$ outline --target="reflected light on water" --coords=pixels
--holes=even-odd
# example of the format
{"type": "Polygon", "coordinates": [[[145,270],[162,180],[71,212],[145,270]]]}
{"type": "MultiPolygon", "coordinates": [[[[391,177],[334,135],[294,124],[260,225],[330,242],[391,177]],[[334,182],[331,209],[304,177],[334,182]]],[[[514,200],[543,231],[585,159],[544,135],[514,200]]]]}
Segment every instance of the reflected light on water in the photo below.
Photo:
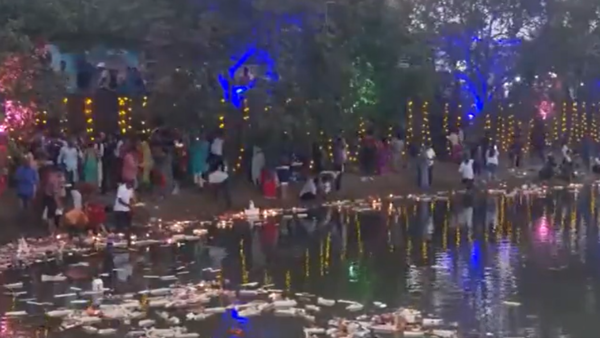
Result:
{"type": "MultiPolygon", "coordinates": [[[[365,212],[336,208],[311,211],[310,220],[285,219],[278,227],[279,218],[267,219],[262,227],[251,227],[240,219],[217,232],[209,242],[188,243],[177,247],[154,247],[131,253],[132,281],[113,280],[111,286],[118,292],[131,292],[148,286],[138,274],[166,274],[186,261],[188,273],[180,278],[181,283],[194,282],[203,278],[201,271],[208,267],[223,269],[216,274],[221,281],[230,280],[232,284],[258,282],[291,292],[306,292],[332,299],[349,299],[366,304],[383,300],[392,309],[405,305],[416,307],[431,315],[458,322],[466,337],[560,337],[555,332],[567,332],[572,337],[587,337],[577,334],[577,329],[595,321],[571,323],[569,318],[595,316],[600,312],[595,304],[600,297],[600,275],[596,274],[600,259],[597,223],[584,209],[597,207],[587,202],[574,206],[578,200],[565,198],[559,203],[552,199],[489,197],[467,202],[460,200],[406,203],[365,212]],[[569,302],[557,300],[565,290],[582,292],[584,299],[572,294],[569,302]],[[521,307],[505,302],[522,303],[521,307]]],[[[54,301],[65,307],[71,305],[53,299],[54,294],[65,293],[75,282],[64,283],[38,283],[34,293],[44,300],[54,301]]],[[[250,337],[237,321],[236,313],[229,312],[220,319],[228,321],[223,330],[211,336],[217,338],[240,334],[250,337]]],[[[31,276],[60,273],[64,267],[46,263],[31,268],[27,273],[31,276]]],[[[1,320],[0,338],[8,334],[8,320],[1,320]]],[[[16,274],[4,282],[16,282],[20,277],[16,274]]],[[[15,321],[10,324],[21,330],[21,321],[15,321]]],[[[60,338],[83,337],[59,333],[60,338]]],[[[588,198],[587,194],[580,194],[579,200],[588,198]]],[[[0,303],[4,311],[8,308],[6,303],[0,303]]]]}

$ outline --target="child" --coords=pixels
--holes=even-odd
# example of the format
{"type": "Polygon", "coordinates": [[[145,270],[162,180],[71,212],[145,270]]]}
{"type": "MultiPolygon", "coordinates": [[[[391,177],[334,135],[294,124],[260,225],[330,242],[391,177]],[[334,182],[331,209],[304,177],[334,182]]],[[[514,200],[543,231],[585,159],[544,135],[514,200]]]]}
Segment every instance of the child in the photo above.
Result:
{"type": "Polygon", "coordinates": [[[35,169],[31,166],[31,162],[28,158],[24,158],[21,164],[18,168],[15,174],[15,177],[17,185],[17,193],[19,198],[21,202],[21,206],[23,210],[27,210],[29,207],[31,201],[35,195],[38,182],[39,182],[38,175],[35,169]]]}

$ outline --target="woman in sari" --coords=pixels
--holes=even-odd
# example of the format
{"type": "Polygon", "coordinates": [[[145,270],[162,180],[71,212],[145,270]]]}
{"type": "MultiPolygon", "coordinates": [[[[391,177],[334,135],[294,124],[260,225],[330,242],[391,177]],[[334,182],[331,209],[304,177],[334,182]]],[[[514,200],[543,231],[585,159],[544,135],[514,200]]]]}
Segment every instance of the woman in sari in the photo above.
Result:
{"type": "Polygon", "coordinates": [[[382,140],[377,142],[377,163],[378,171],[379,175],[385,174],[387,172],[387,168],[388,162],[390,155],[387,139],[383,138],[382,140]]]}
{"type": "Polygon", "coordinates": [[[257,186],[261,185],[260,179],[262,171],[265,166],[265,156],[261,148],[254,146],[253,148],[253,152],[251,168],[251,176],[253,184],[257,186]]]}
{"type": "Polygon", "coordinates": [[[125,148],[125,154],[123,158],[123,165],[121,175],[122,182],[134,182],[134,188],[137,188],[137,178],[138,166],[136,158],[135,148],[128,144],[122,146],[127,148],[125,148]]]}
{"type": "Polygon", "coordinates": [[[84,152],[84,156],[83,173],[85,182],[98,187],[99,176],[98,178],[98,154],[96,148],[92,145],[88,145],[84,152]]]}
{"type": "Polygon", "coordinates": [[[204,183],[203,175],[205,174],[208,168],[208,164],[207,164],[210,146],[208,141],[203,137],[199,137],[194,140],[190,148],[190,156],[189,160],[190,172],[192,173],[195,184],[200,187],[203,187],[204,183]]]}
{"type": "Polygon", "coordinates": [[[151,149],[148,142],[145,140],[140,143],[141,161],[140,165],[141,173],[141,184],[145,186],[145,187],[149,187],[151,183],[151,173],[154,164],[151,149]]]}

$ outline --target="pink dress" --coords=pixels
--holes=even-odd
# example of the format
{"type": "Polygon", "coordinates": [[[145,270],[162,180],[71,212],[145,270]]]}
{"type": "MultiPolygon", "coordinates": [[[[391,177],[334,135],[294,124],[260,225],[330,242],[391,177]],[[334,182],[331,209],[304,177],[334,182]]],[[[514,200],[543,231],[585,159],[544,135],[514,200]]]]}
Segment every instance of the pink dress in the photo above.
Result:
{"type": "Polygon", "coordinates": [[[122,177],[123,181],[127,182],[131,182],[135,181],[137,175],[138,167],[137,162],[133,153],[129,152],[124,156],[123,162],[122,175],[122,177]]]}

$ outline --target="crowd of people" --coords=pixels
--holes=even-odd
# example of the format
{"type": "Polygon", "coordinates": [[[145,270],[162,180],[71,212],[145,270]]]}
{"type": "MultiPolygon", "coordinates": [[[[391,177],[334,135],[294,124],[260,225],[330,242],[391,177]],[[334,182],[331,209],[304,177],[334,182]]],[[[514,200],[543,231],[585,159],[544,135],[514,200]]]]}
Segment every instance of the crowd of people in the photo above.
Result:
{"type": "Polygon", "coordinates": [[[222,137],[218,133],[214,136],[209,150],[201,149],[202,143],[193,141],[191,147],[185,147],[181,140],[169,130],[157,130],[148,138],[129,138],[100,134],[93,138],[77,138],[51,137],[41,134],[34,136],[31,140],[17,144],[7,142],[6,138],[0,153],[4,154],[1,166],[3,173],[0,177],[13,184],[25,216],[34,210],[34,200],[41,216],[53,233],[60,228],[99,231],[106,231],[107,212],[110,216],[113,230],[125,233],[131,227],[132,217],[137,192],[152,192],[162,198],[179,192],[179,182],[188,170],[193,173],[195,182],[202,187],[206,181],[217,193],[222,191],[226,202],[230,206],[227,169],[222,158],[222,137]],[[116,193],[113,205],[106,206],[98,201],[103,199],[90,197],[116,193]],[[189,151],[194,154],[190,158],[189,151]]]}
{"type": "MultiPolygon", "coordinates": [[[[14,148],[12,157],[19,159],[8,180],[6,173],[0,176],[0,189],[2,181],[12,181],[23,210],[31,210],[33,200],[39,201],[39,211],[52,230],[67,226],[104,231],[108,213],[112,222],[110,229],[124,231],[130,228],[137,193],[148,193],[163,198],[179,192],[180,183],[188,181],[201,190],[209,190],[228,208],[232,207],[230,176],[233,172],[227,162],[226,139],[221,129],[209,135],[184,135],[167,128],[158,128],[148,137],[120,137],[101,133],[92,138],[88,135],[83,138],[50,137],[40,134],[14,148]],[[117,192],[113,204],[105,206],[89,197],[117,192]]],[[[487,132],[479,139],[466,140],[462,129],[458,128],[447,134],[445,142],[407,143],[403,133],[399,132],[391,137],[378,138],[374,132],[368,129],[358,138],[352,140],[356,153],[352,155],[347,141],[341,134],[330,144],[313,143],[308,152],[296,151],[291,139],[274,151],[271,146],[246,145],[235,166],[237,176],[246,176],[266,198],[287,198],[289,185],[293,182],[301,182],[300,201],[309,201],[342,189],[342,183],[350,157],[355,157],[362,181],[369,182],[374,176],[406,170],[416,173],[417,186],[427,189],[434,183],[437,152],[443,151],[442,157],[457,164],[459,177],[467,188],[471,189],[477,180],[495,181],[500,163],[500,151],[493,138],[487,132]]],[[[509,147],[509,167],[522,167],[523,150],[522,141],[517,132],[509,147]]],[[[545,156],[535,145],[545,143],[535,142],[531,152],[540,154],[547,165],[540,171],[540,178],[549,178],[548,169],[556,167],[554,158],[545,156]]],[[[561,168],[573,168],[573,152],[565,142],[562,151],[561,168]]],[[[582,151],[591,170],[600,173],[600,158],[589,162],[591,151],[582,151]]],[[[0,169],[7,170],[6,160],[0,156],[0,169]]]]}

